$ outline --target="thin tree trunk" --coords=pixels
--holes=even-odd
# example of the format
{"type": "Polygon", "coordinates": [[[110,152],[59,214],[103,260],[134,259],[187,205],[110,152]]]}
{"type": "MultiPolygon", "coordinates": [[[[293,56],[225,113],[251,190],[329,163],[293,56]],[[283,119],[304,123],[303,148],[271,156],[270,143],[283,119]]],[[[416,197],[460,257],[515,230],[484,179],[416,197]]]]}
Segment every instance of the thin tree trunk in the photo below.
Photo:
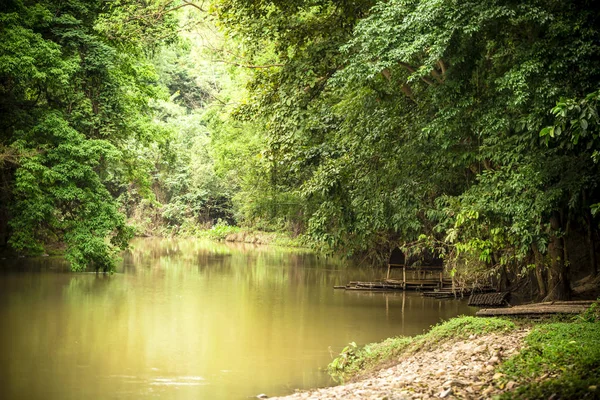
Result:
{"type": "Polygon", "coordinates": [[[507,274],[506,266],[503,265],[500,270],[500,278],[498,283],[499,287],[499,291],[505,291],[509,289],[510,283],[508,277],[508,272],[507,274]]]}
{"type": "Polygon", "coordinates": [[[593,223],[593,217],[591,213],[590,207],[587,201],[587,196],[584,190],[583,195],[583,204],[585,217],[587,228],[587,237],[589,253],[590,263],[590,268],[594,275],[598,274],[597,260],[596,258],[595,243],[593,223]]]}
{"type": "Polygon", "coordinates": [[[564,252],[562,239],[558,237],[560,228],[560,215],[554,212],[550,218],[550,240],[549,245],[550,267],[548,277],[548,293],[544,300],[546,301],[561,300],[570,300],[570,292],[564,260],[564,252]]]}
{"type": "Polygon", "coordinates": [[[532,246],[534,255],[535,269],[535,276],[537,281],[538,287],[538,298],[541,299],[545,298],[547,295],[547,287],[546,280],[547,278],[545,272],[545,267],[543,257],[536,246],[532,246]]]}
{"type": "Polygon", "coordinates": [[[570,294],[570,277],[571,275],[570,270],[571,268],[570,263],[570,259],[568,251],[567,243],[567,239],[570,233],[570,217],[568,209],[566,213],[566,219],[563,211],[560,212],[560,220],[561,226],[565,226],[565,231],[561,238],[563,247],[564,273],[565,286],[570,294]]]}

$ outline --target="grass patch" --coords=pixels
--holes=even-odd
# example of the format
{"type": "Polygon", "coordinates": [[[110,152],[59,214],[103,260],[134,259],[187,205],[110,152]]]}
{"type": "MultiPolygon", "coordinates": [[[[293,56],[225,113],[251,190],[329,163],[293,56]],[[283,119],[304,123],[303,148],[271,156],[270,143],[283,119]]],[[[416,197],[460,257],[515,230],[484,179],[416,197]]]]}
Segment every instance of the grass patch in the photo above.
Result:
{"type": "Polygon", "coordinates": [[[235,226],[231,226],[224,223],[217,223],[209,229],[205,229],[199,230],[195,232],[195,236],[201,237],[213,240],[224,240],[227,236],[240,233],[243,230],[239,227],[235,226]]]}
{"type": "Polygon", "coordinates": [[[421,350],[427,350],[446,340],[453,339],[465,339],[472,335],[478,335],[496,332],[506,332],[514,330],[517,326],[512,321],[499,318],[483,318],[467,316],[462,316],[438,324],[432,327],[427,333],[413,337],[396,337],[387,339],[383,342],[368,344],[363,347],[358,347],[355,343],[351,343],[343,349],[339,356],[330,363],[327,369],[330,375],[335,379],[343,381],[355,380],[387,366],[402,354],[409,354],[421,350]]]}
{"type": "Polygon", "coordinates": [[[193,236],[221,241],[222,240],[234,242],[249,243],[271,245],[286,247],[304,247],[304,244],[300,238],[292,238],[287,234],[279,232],[265,232],[252,229],[242,228],[235,226],[231,226],[224,223],[218,223],[209,229],[198,230],[193,236]]]}
{"type": "Polygon", "coordinates": [[[556,322],[537,325],[525,339],[526,346],[519,354],[502,364],[498,372],[505,374],[499,383],[501,384],[512,380],[518,383],[518,390],[502,395],[500,399],[547,399],[554,395],[561,399],[600,399],[600,319],[598,303],[595,303],[589,310],[568,322],[556,322]]]}

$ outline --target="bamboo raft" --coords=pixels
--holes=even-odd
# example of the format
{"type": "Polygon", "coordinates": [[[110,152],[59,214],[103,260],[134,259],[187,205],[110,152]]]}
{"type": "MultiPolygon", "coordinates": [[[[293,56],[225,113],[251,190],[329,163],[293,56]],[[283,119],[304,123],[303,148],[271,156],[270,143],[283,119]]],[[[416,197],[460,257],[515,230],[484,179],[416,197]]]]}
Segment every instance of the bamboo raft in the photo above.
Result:
{"type": "Polygon", "coordinates": [[[578,314],[584,311],[596,301],[585,301],[563,301],[547,302],[523,305],[506,308],[488,308],[479,310],[476,314],[478,316],[507,316],[530,317],[535,317],[547,315],[562,314],[578,314]]]}
{"type": "Polygon", "coordinates": [[[495,292],[495,289],[489,286],[455,286],[454,288],[451,286],[445,286],[438,289],[431,291],[421,292],[422,296],[435,298],[438,299],[461,298],[472,296],[476,294],[495,292]]]}
{"type": "Polygon", "coordinates": [[[334,289],[341,289],[349,291],[387,292],[412,290],[421,292],[425,296],[439,299],[456,298],[462,298],[473,293],[483,293],[494,291],[490,286],[456,286],[451,279],[444,278],[443,259],[436,255],[423,258],[416,264],[409,265],[410,261],[399,248],[395,248],[390,255],[385,279],[371,282],[352,281],[345,285],[334,286],[334,289]],[[402,275],[400,279],[392,279],[393,270],[402,270],[402,275]]]}
{"type": "Polygon", "coordinates": [[[439,280],[409,280],[403,281],[390,279],[372,282],[351,281],[347,285],[341,286],[334,286],[334,289],[342,289],[352,291],[373,291],[377,292],[388,291],[393,291],[416,290],[416,291],[431,290],[435,288],[439,288],[440,284],[439,280]]]}

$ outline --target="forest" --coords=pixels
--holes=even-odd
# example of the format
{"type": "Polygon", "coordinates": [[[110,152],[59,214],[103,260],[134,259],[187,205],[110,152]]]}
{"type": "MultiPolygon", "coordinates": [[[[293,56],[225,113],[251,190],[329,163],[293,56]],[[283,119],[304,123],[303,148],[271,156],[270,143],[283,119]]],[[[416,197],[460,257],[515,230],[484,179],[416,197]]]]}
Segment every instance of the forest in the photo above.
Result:
{"type": "Polygon", "coordinates": [[[434,0],[42,0],[4,0],[0,8],[0,245],[5,253],[39,255],[60,248],[76,272],[91,267],[108,271],[115,268],[119,253],[135,235],[192,235],[203,230],[232,227],[284,233],[321,252],[338,254],[373,264],[382,264],[397,245],[412,255],[431,251],[443,256],[446,269],[460,279],[495,279],[507,285],[527,282],[540,300],[569,299],[573,280],[597,272],[600,206],[599,172],[600,14],[594,1],[434,0]]]}

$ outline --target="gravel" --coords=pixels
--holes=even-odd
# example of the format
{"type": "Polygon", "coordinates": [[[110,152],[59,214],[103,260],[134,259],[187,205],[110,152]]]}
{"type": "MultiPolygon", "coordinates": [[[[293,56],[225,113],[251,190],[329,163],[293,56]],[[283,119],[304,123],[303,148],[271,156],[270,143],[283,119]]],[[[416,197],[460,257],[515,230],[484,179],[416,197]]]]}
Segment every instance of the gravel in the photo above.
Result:
{"type": "Polygon", "coordinates": [[[497,385],[497,380],[502,378],[502,374],[495,372],[496,367],[505,359],[517,353],[522,345],[528,330],[520,330],[509,333],[484,335],[480,336],[471,335],[468,340],[448,341],[434,349],[401,356],[395,366],[378,371],[369,378],[356,382],[338,386],[307,391],[300,391],[280,399],[355,399],[400,400],[435,399],[439,398],[452,399],[485,399],[516,387],[516,382],[509,382],[504,389],[497,385]]]}

